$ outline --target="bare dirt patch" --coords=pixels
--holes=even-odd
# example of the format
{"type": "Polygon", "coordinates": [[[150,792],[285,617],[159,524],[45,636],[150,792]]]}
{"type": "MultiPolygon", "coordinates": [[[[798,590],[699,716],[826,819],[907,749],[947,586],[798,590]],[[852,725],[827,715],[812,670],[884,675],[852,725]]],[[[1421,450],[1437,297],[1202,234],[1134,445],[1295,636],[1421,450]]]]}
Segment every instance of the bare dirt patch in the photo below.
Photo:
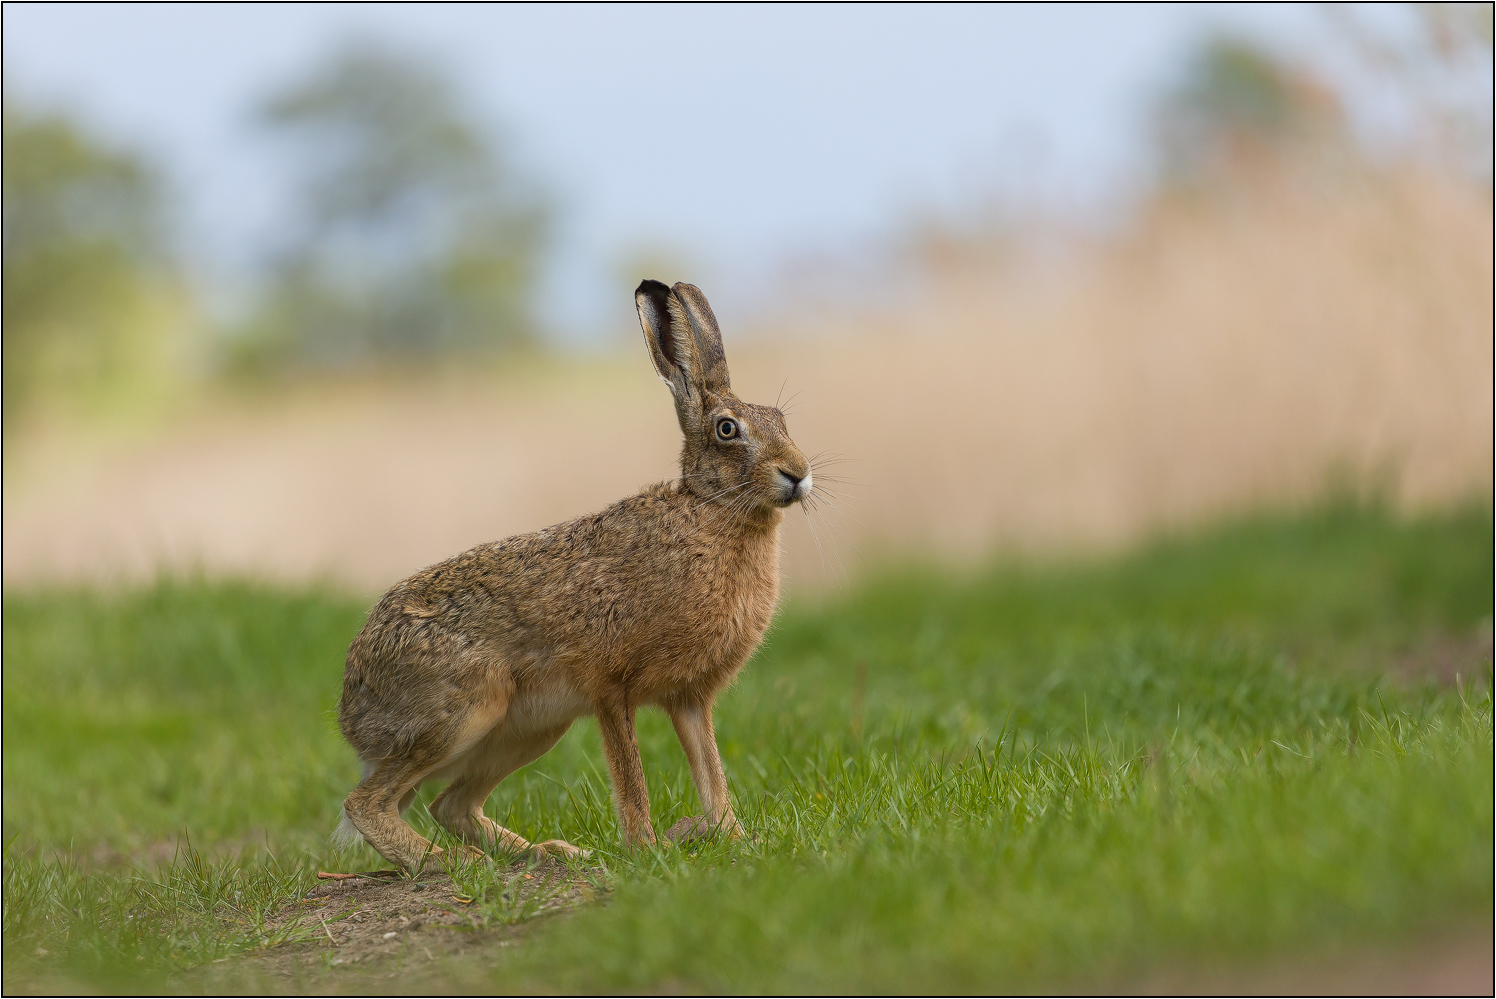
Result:
{"type": "Polygon", "coordinates": [[[1393,673],[1400,678],[1412,680],[1431,679],[1449,685],[1470,686],[1486,682],[1492,669],[1493,657],[1493,634],[1489,620],[1474,633],[1466,635],[1447,635],[1429,639],[1408,650],[1393,663],[1393,673]]]}
{"type": "Polygon", "coordinates": [[[499,870],[499,881],[509,885],[499,912],[492,897],[472,898],[445,873],[426,873],[411,879],[389,870],[339,880],[319,880],[311,890],[288,904],[266,924],[270,936],[290,936],[292,941],[198,969],[199,985],[212,990],[214,981],[231,978],[241,988],[247,979],[269,991],[336,990],[343,973],[359,978],[398,977],[464,954],[510,946],[522,939],[534,921],[575,909],[599,897],[594,886],[563,865],[554,862],[520,863],[499,870]]]}
{"type": "Polygon", "coordinates": [[[1493,940],[1491,926],[1398,947],[1271,963],[1253,968],[1184,971],[1157,975],[1122,994],[1157,995],[1335,995],[1390,996],[1491,995],[1493,987],[1493,940]]]}

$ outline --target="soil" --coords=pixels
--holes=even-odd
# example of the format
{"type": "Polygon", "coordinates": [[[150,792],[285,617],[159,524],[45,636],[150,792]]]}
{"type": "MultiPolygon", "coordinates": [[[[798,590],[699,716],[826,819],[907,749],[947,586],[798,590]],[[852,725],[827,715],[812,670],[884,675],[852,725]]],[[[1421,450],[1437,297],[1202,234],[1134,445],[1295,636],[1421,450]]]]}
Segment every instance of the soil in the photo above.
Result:
{"type": "Polygon", "coordinates": [[[1489,619],[1471,635],[1448,635],[1430,639],[1409,650],[1394,662],[1392,672],[1395,676],[1410,680],[1433,679],[1444,684],[1464,687],[1483,683],[1491,671],[1493,658],[1493,635],[1489,619]]]}
{"type": "MultiPolygon", "coordinates": [[[[195,969],[177,983],[190,991],[290,993],[383,990],[382,980],[399,990],[445,984],[454,959],[496,954],[498,949],[515,946],[557,917],[599,899],[597,888],[570,868],[550,860],[531,865],[521,860],[502,873],[531,907],[524,918],[511,923],[481,917],[482,900],[471,900],[446,874],[432,873],[409,879],[394,871],[372,871],[320,881],[305,895],[288,904],[266,925],[270,934],[290,936],[290,941],[195,969]]],[[[1491,995],[1493,976],[1492,928],[1469,928],[1380,950],[1354,950],[1234,967],[1177,967],[1107,991],[1120,994],[1323,995],[1491,995]]]]}
{"type": "Polygon", "coordinates": [[[1152,995],[1240,995],[1455,996],[1493,994],[1493,928],[1488,926],[1380,950],[1366,950],[1279,962],[1257,967],[1181,970],[1154,975],[1119,992],[1123,994],[1152,995]]]}
{"type": "Polygon", "coordinates": [[[212,991],[214,980],[227,973],[241,989],[247,979],[272,992],[338,987],[325,976],[333,969],[345,968],[359,977],[419,973],[422,967],[470,953],[511,946],[548,917],[570,911],[599,897],[596,888],[564,865],[544,860],[538,864],[518,862],[503,875],[514,880],[520,899],[528,905],[525,919],[510,924],[482,917],[483,900],[472,900],[444,873],[428,873],[411,880],[395,871],[364,872],[337,880],[319,880],[313,889],[287,905],[267,923],[268,936],[291,936],[291,941],[218,962],[198,970],[196,986],[212,991]]]}

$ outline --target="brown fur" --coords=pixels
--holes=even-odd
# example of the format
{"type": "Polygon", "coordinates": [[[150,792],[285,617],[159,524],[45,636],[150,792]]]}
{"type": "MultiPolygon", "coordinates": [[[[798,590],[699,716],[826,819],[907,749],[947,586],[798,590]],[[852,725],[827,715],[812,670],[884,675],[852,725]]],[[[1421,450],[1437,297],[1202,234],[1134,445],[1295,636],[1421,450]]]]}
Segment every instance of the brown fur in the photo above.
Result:
{"type": "Polygon", "coordinates": [[[599,721],[622,833],[631,845],[655,841],[633,720],[640,705],[655,705],[669,713],[690,765],[704,810],[665,834],[675,839],[719,830],[740,837],[712,728],[712,702],[759,645],[779,598],[779,527],[784,507],[809,495],[810,465],[789,437],[780,410],[746,404],[733,395],[717,324],[705,299],[694,286],[645,281],[635,293],[640,319],[656,370],[671,389],[683,435],[680,479],[654,485],[593,515],[471,549],[396,584],[377,604],[349,650],[340,709],[341,730],[366,764],[366,777],[344,803],[345,820],[387,859],[413,870],[441,853],[400,817],[423,781],[451,781],[432,806],[432,815],[460,839],[486,848],[578,851],[562,840],[533,845],[482,815],[483,803],[500,780],[550,749],[576,718],[591,714],[599,721]]]}

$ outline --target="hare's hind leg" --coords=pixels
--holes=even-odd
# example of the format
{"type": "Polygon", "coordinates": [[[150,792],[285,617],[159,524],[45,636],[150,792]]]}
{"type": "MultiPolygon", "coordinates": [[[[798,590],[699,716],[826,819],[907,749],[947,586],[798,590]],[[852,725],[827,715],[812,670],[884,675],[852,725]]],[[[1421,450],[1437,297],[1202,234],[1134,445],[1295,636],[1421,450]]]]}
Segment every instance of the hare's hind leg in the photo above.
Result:
{"type": "Polygon", "coordinates": [[[570,726],[570,721],[547,729],[522,735],[507,733],[500,728],[494,731],[469,754],[468,763],[431,805],[431,813],[443,827],[465,841],[509,853],[529,851],[557,853],[568,856],[584,855],[588,852],[561,840],[550,840],[535,845],[483,814],[483,805],[496,786],[514,771],[538,758],[553,747],[570,726]]]}
{"type": "MultiPolygon", "coordinates": [[[[507,709],[508,693],[501,688],[468,709],[455,722],[427,731],[408,752],[376,761],[370,773],[346,799],[343,810],[349,821],[383,857],[413,872],[429,861],[443,862],[444,852],[418,833],[401,816],[411,803],[422,782],[464,758],[472,748],[499,725],[507,709]]],[[[474,858],[482,855],[468,846],[459,851],[474,858]]]]}
{"type": "Polygon", "coordinates": [[[383,761],[346,799],[343,810],[349,821],[375,850],[388,860],[414,873],[429,861],[440,861],[444,852],[415,831],[402,817],[401,812],[408,805],[421,781],[429,771],[429,765],[413,760],[383,761]]]}

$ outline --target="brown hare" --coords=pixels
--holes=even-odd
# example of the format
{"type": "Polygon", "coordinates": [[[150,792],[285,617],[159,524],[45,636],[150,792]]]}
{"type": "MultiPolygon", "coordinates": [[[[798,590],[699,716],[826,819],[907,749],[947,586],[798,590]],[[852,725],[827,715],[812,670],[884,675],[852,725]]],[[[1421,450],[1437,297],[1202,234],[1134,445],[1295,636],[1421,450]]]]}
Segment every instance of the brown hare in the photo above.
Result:
{"type": "Polygon", "coordinates": [[[578,848],[557,839],[534,845],[485,816],[482,806],[500,780],[550,750],[579,716],[598,719],[623,838],[631,845],[655,842],[634,720],[638,707],[653,704],[668,713],[687,757],[704,812],[675,824],[665,835],[678,840],[717,831],[740,838],[712,725],[713,702],[759,644],[775,610],[779,583],[779,528],[784,509],[812,492],[811,469],[776,408],[746,404],[733,395],[719,329],[706,299],[695,286],[645,280],[634,297],[654,369],[671,390],[683,438],[679,480],[656,484],[595,514],[469,550],[423,570],[393,587],[375,606],[348,653],[340,709],[340,729],[364,762],[365,777],[346,799],[341,835],[363,838],[387,859],[412,871],[443,854],[401,818],[424,781],[449,780],[430,812],[452,834],[475,847],[579,854],[578,848]]]}

